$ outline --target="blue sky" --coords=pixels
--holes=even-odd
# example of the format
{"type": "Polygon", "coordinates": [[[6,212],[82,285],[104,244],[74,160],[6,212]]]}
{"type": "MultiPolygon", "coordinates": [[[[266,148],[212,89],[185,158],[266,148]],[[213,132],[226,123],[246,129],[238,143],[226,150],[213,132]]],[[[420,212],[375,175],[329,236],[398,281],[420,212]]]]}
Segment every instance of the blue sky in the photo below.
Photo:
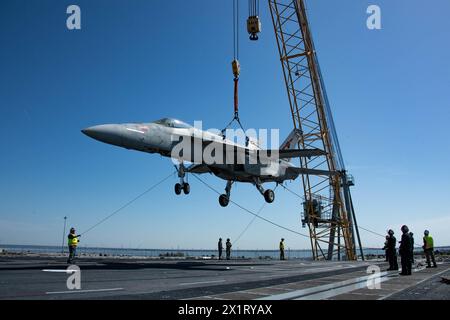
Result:
{"type": "MultiPolygon", "coordinates": [[[[232,118],[232,1],[143,1],[30,1],[0,1],[0,135],[2,150],[0,161],[0,243],[60,245],[64,215],[81,233],[174,170],[169,159],[105,145],[84,136],[79,130],[95,124],[152,121],[169,115],[187,121],[202,120],[205,128],[222,128],[232,118]],[[70,31],[66,28],[66,7],[71,4],[79,4],[82,14],[82,30],[70,31]]],[[[360,225],[380,233],[389,228],[397,230],[406,222],[418,236],[427,227],[438,245],[450,245],[450,213],[445,201],[450,194],[449,101],[450,76],[449,1],[433,0],[425,5],[420,1],[315,0],[308,3],[310,21],[346,165],[357,180],[352,193],[360,225]],[[371,4],[380,5],[382,12],[382,30],[369,31],[366,27],[366,9],[371,4]]],[[[234,206],[220,208],[216,195],[192,177],[190,196],[176,196],[173,191],[174,177],[83,237],[82,244],[91,246],[155,248],[214,248],[218,237],[235,239],[253,217],[234,206]]],[[[245,128],[279,128],[281,139],[290,132],[292,123],[267,2],[261,1],[263,31],[258,42],[250,42],[244,32],[247,1],[241,1],[240,84],[240,116],[245,128]]],[[[242,249],[275,249],[281,236],[286,239],[286,246],[293,249],[309,248],[309,240],[257,219],[234,247],[242,249]]],[[[304,233],[300,223],[300,203],[296,197],[278,187],[275,202],[264,209],[261,215],[280,224],[304,233]]],[[[249,185],[239,185],[233,189],[233,200],[256,212],[264,202],[255,188],[249,185]]],[[[381,247],[384,239],[361,230],[364,246],[381,247]]],[[[205,180],[220,191],[226,182],[208,175],[205,180]]],[[[295,181],[288,186],[300,192],[300,181],[295,181]]]]}

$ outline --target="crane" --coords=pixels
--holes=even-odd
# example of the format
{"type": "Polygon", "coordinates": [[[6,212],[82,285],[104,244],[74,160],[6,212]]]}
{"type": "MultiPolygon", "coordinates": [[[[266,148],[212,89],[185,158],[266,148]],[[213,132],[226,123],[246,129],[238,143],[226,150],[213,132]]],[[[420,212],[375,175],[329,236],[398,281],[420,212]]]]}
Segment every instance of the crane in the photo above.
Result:
{"type": "MultiPolygon", "coordinates": [[[[314,169],[337,173],[332,175],[313,175],[305,173],[300,176],[303,192],[300,215],[303,226],[308,226],[313,259],[336,259],[357,260],[358,256],[356,242],[359,247],[361,258],[364,259],[358,227],[350,190],[354,183],[353,177],[347,173],[339,143],[331,111],[306,12],[305,0],[268,0],[269,7],[284,78],[294,128],[301,134],[298,144],[298,149],[317,149],[324,150],[325,154],[309,158],[299,158],[300,167],[306,169],[314,169]]],[[[236,120],[242,129],[238,114],[238,96],[237,92],[240,69],[238,58],[239,48],[239,27],[239,7],[238,0],[233,0],[233,35],[234,57],[232,64],[234,79],[234,117],[232,122],[236,120]]],[[[256,41],[262,29],[259,13],[259,0],[249,0],[249,16],[247,22],[247,30],[252,41],[256,41]]]]}
{"type": "Polygon", "coordinates": [[[326,91],[308,21],[304,0],[268,0],[274,30],[287,92],[294,129],[299,129],[301,133],[298,148],[319,148],[326,151],[326,155],[299,159],[301,168],[320,169],[339,172],[331,176],[316,176],[304,174],[300,177],[303,191],[303,199],[301,205],[301,220],[304,227],[308,225],[313,259],[336,259],[357,260],[358,256],[356,246],[358,241],[361,258],[364,259],[355,213],[351,196],[350,187],[354,184],[352,176],[348,175],[344,163],[326,91]]]}

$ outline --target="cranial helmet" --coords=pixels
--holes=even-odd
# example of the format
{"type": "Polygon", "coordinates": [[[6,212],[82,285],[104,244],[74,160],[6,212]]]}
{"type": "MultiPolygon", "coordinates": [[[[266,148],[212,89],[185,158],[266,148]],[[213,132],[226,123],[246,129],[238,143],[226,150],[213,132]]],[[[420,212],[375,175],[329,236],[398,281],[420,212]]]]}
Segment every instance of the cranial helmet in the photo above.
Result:
{"type": "Polygon", "coordinates": [[[425,230],[424,233],[427,237],[429,235],[429,231],[427,230],[425,230]]]}
{"type": "Polygon", "coordinates": [[[389,235],[394,235],[394,231],[391,229],[389,229],[388,232],[389,235]]]}
{"type": "Polygon", "coordinates": [[[401,228],[401,231],[405,233],[409,232],[409,228],[405,225],[404,224],[401,228]]]}

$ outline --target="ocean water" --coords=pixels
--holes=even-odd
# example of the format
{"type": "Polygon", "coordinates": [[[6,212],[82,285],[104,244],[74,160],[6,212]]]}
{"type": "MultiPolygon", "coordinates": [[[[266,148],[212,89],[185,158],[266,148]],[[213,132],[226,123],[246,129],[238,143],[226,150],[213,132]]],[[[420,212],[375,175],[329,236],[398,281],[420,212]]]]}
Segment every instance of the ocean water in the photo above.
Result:
{"type": "MultiPolygon", "coordinates": [[[[77,250],[79,255],[86,254],[131,257],[159,257],[163,256],[174,257],[217,257],[217,250],[205,249],[144,249],[122,248],[103,248],[79,246],[77,250]]],[[[52,254],[61,253],[62,249],[61,246],[44,246],[22,245],[0,245],[0,248],[9,252],[21,253],[52,254]]],[[[279,259],[279,250],[232,250],[232,258],[271,259],[279,259]]],[[[285,250],[285,256],[289,259],[312,259],[311,251],[307,249],[299,250],[285,250]]],[[[384,250],[376,248],[364,248],[364,255],[384,256],[384,250]]],[[[450,251],[450,247],[437,247],[436,250],[446,251],[450,251]]],[[[64,247],[64,254],[68,251],[67,247],[64,247]]],[[[420,253],[421,251],[419,247],[415,252],[420,253]]],[[[225,250],[222,255],[225,256],[225,250]]]]}
{"type": "MultiPolygon", "coordinates": [[[[77,250],[79,255],[86,254],[99,254],[113,256],[159,257],[162,256],[177,257],[217,257],[217,250],[205,249],[144,249],[122,248],[107,248],[87,247],[79,246],[77,250]]],[[[61,246],[45,246],[23,245],[0,245],[0,249],[3,249],[8,252],[23,253],[33,253],[54,254],[63,252],[61,246]]],[[[279,250],[232,250],[232,257],[236,258],[269,259],[279,259],[279,250]]],[[[312,255],[310,250],[304,249],[298,250],[288,249],[284,251],[287,259],[311,259],[312,255]]],[[[380,249],[365,249],[363,254],[383,255],[384,251],[380,249]]],[[[67,247],[64,247],[64,252],[67,253],[67,247]]],[[[225,256],[225,250],[222,255],[225,256]]]]}

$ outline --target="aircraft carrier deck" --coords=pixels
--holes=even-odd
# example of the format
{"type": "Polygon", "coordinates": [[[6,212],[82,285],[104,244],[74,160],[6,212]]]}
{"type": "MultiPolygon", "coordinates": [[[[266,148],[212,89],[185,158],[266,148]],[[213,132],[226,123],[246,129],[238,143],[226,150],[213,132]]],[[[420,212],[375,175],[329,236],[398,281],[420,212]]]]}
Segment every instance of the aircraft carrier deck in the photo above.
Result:
{"type": "Polygon", "coordinates": [[[421,262],[416,267],[412,276],[406,277],[399,276],[397,272],[386,272],[387,264],[381,261],[351,262],[319,262],[296,260],[279,261],[253,260],[162,260],[140,259],[82,258],[76,261],[81,270],[81,289],[69,290],[66,283],[69,276],[66,272],[67,265],[62,257],[0,257],[0,299],[181,299],[248,300],[259,299],[282,300],[340,299],[359,300],[396,299],[427,299],[446,300],[450,299],[450,285],[441,282],[441,277],[450,277],[450,262],[441,262],[437,268],[426,269],[421,262]],[[379,289],[368,277],[374,277],[367,272],[369,266],[381,268],[379,289]],[[368,283],[373,283],[374,289],[367,288],[368,283]]]}

